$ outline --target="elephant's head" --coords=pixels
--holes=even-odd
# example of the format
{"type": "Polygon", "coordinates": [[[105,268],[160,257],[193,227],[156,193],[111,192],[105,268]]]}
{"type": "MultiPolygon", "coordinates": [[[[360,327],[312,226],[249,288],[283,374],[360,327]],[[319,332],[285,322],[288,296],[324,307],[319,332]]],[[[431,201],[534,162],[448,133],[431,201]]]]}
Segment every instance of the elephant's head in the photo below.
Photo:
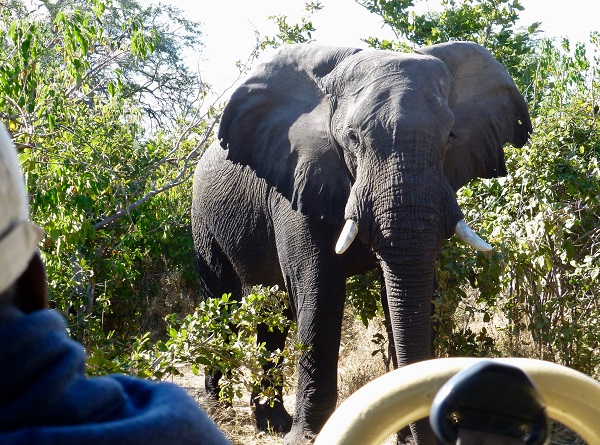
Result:
{"type": "Polygon", "coordinates": [[[337,247],[341,253],[351,241],[353,232],[376,253],[383,267],[400,364],[429,357],[429,316],[435,261],[443,239],[451,236],[463,216],[455,198],[455,191],[476,176],[489,178],[506,175],[502,145],[508,142],[520,147],[527,141],[532,129],[526,105],[509,74],[484,48],[472,43],[455,42],[420,49],[416,54],[328,47],[307,44],[282,47],[235,91],[223,114],[219,136],[230,160],[247,165],[285,196],[298,211],[340,226],[345,219],[349,239],[344,235],[337,247]]]}

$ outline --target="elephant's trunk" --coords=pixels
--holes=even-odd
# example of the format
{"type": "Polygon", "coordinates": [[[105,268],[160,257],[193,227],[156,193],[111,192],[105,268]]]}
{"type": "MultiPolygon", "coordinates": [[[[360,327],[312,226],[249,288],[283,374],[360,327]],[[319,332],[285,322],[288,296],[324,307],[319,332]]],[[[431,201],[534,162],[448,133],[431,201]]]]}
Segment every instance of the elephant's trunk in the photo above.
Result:
{"type": "Polygon", "coordinates": [[[386,259],[387,255],[383,252],[381,262],[387,295],[394,340],[396,346],[398,365],[401,366],[423,360],[432,358],[431,339],[431,301],[433,292],[435,256],[431,255],[426,260],[420,255],[416,255],[412,258],[403,257],[401,262],[394,259],[386,259]]]}
{"type": "MultiPolygon", "coordinates": [[[[361,206],[356,206],[361,239],[371,245],[379,258],[383,272],[398,365],[401,366],[433,358],[431,327],[431,309],[436,261],[443,239],[453,235],[457,223],[464,218],[453,192],[444,180],[432,172],[422,171],[415,174],[399,168],[402,181],[389,181],[380,188],[374,195],[373,210],[371,214],[361,206]]],[[[432,432],[424,421],[410,427],[419,445],[435,443],[432,432]]]]}
{"type": "MultiPolygon", "coordinates": [[[[424,252],[420,255],[403,255],[402,261],[398,261],[398,253],[404,249],[397,250],[389,255],[385,252],[380,253],[381,263],[383,271],[392,328],[395,345],[398,367],[416,362],[433,358],[431,331],[431,304],[436,256],[434,252],[424,252]]],[[[428,445],[436,443],[432,432],[426,419],[411,425],[411,431],[416,442],[420,445],[428,445]]]]}

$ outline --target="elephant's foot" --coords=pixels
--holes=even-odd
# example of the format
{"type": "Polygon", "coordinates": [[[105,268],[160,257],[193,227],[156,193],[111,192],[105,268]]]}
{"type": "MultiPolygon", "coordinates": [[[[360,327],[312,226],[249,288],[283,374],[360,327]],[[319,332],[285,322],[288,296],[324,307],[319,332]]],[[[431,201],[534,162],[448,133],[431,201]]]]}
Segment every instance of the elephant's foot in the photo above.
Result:
{"type": "Polygon", "coordinates": [[[408,425],[400,431],[397,434],[396,444],[399,445],[414,445],[414,440],[410,429],[408,425]]]}
{"type": "Polygon", "coordinates": [[[292,417],[285,408],[282,402],[276,401],[272,407],[267,403],[263,404],[259,403],[254,403],[254,411],[257,429],[261,431],[279,433],[284,433],[290,431],[292,424],[292,417]]]}
{"type": "Polygon", "coordinates": [[[309,445],[313,443],[316,437],[316,434],[309,432],[295,424],[291,429],[289,433],[285,435],[283,441],[284,445],[309,445]]]}
{"type": "Polygon", "coordinates": [[[209,398],[214,401],[219,401],[219,394],[220,392],[219,381],[223,374],[219,370],[213,373],[207,372],[205,376],[205,389],[209,398]]]}
{"type": "Polygon", "coordinates": [[[235,417],[235,412],[232,407],[232,402],[228,400],[220,398],[220,390],[218,382],[222,375],[221,373],[214,375],[209,374],[205,375],[205,388],[207,396],[206,404],[207,411],[212,415],[218,415],[223,418],[231,418],[235,417]]]}
{"type": "Polygon", "coordinates": [[[410,425],[410,430],[411,430],[414,442],[413,443],[427,445],[434,445],[438,443],[434,433],[430,425],[428,418],[424,418],[410,425]]]}

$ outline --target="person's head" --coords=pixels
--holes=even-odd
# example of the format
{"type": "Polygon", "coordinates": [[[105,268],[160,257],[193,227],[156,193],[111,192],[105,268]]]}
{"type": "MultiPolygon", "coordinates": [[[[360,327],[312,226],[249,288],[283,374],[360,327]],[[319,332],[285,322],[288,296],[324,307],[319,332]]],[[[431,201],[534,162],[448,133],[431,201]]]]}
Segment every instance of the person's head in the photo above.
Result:
{"type": "Polygon", "coordinates": [[[16,150],[8,133],[4,126],[0,122],[0,305],[12,304],[21,310],[27,312],[45,307],[47,294],[45,272],[38,252],[37,246],[43,235],[43,231],[37,226],[29,221],[29,213],[27,196],[23,177],[18,160],[16,150]]]}

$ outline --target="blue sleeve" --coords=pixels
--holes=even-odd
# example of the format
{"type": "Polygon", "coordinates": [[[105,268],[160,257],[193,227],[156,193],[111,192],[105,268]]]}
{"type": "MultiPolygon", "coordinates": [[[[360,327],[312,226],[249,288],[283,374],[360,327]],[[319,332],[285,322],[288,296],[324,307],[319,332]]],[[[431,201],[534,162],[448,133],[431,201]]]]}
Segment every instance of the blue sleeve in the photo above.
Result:
{"type": "Polygon", "coordinates": [[[228,445],[228,441],[217,427],[183,388],[164,382],[154,382],[123,375],[87,378],[82,373],[86,355],[80,345],[68,339],[63,322],[59,315],[50,311],[41,311],[20,319],[18,325],[0,325],[0,366],[0,443],[4,445],[73,445],[136,444],[144,445],[175,444],[228,445]]]}
{"type": "Polygon", "coordinates": [[[38,426],[32,426],[9,433],[0,434],[0,443],[8,445],[23,445],[27,444],[46,445],[111,445],[115,444],[128,445],[168,445],[172,444],[187,445],[226,445],[230,444],[220,430],[183,389],[171,383],[154,383],[126,376],[113,376],[104,378],[93,378],[89,381],[99,380],[106,383],[110,380],[116,381],[121,386],[125,404],[102,420],[98,419],[90,423],[38,426]]]}

